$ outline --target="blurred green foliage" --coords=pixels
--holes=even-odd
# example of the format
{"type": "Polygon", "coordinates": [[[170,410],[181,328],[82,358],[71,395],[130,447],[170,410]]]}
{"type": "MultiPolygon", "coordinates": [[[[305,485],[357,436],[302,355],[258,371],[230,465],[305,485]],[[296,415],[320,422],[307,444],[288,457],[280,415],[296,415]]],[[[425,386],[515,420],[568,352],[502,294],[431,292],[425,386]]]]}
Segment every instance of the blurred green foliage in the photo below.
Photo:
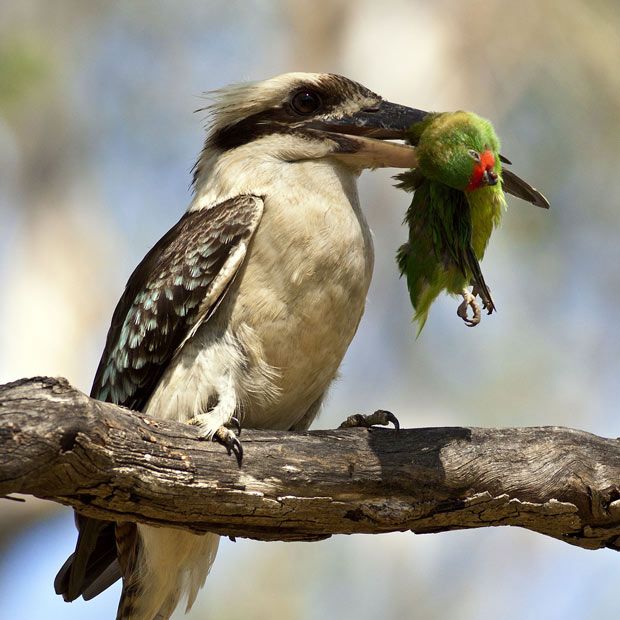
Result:
{"type": "Polygon", "coordinates": [[[0,40],[0,109],[4,111],[11,111],[25,99],[33,95],[45,80],[49,78],[51,66],[50,60],[43,52],[38,44],[32,40],[24,37],[17,37],[0,40]]]}

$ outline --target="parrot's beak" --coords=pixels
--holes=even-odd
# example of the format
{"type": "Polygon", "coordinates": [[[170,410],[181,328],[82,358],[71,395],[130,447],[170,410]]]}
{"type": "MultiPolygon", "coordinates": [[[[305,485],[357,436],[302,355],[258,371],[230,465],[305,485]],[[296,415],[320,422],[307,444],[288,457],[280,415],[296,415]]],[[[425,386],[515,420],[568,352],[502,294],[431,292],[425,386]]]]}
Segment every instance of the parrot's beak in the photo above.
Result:
{"type": "Polygon", "coordinates": [[[364,168],[390,167],[413,168],[418,164],[415,149],[410,146],[384,140],[405,140],[409,127],[425,118],[427,112],[382,100],[376,106],[327,120],[317,120],[307,124],[306,127],[322,132],[325,136],[341,143],[340,149],[333,154],[336,157],[364,168]]]}
{"type": "Polygon", "coordinates": [[[485,170],[482,177],[482,185],[487,186],[492,186],[498,184],[498,175],[492,170],[485,170]]]}

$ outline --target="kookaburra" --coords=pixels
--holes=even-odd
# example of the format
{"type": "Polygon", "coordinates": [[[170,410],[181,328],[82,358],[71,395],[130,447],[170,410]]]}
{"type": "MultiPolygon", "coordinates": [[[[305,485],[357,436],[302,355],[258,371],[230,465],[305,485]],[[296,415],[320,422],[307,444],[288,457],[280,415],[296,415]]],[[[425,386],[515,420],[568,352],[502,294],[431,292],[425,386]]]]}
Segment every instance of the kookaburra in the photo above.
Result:
{"type": "MultiPolygon", "coordinates": [[[[389,102],[354,81],[332,74],[291,73],[260,82],[235,86],[216,92],[210,109],[211,121],[204,148],[194,169],[194,196],[185,215],[159,240],[133,272],[115,311],[90,395],[162,418],[197,424],[206,438],[214,438],[238,452],[237,438],[226,426],[236,420],[248,428],[306,429],[314,419],[362,317],[373,268],[372,236],[360,207],[356,181],[363,168],[410,167],[416,163],[413,148],[383,140],[404,138],[406,130],[426,113],[389,102]]],[[[204,583],[217,550],[218,536],[135,524],[105,522],[77,516],[79,536],[75,553],[68,559],[55,580],[56,591],[69,601],[81,596],[89,600],[122,576],[123,588],[117,618],[124,620],[167,619],[183,597],[189,610],[204,583]]]]}

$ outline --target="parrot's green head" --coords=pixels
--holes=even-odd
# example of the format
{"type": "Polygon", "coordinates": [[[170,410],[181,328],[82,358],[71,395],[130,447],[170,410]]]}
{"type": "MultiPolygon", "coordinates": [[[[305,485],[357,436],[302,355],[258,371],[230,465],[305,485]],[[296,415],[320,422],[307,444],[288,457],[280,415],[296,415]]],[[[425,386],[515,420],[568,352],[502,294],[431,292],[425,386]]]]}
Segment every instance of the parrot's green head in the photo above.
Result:
{"type": "Polygon", "coordinates": [[[499,157],[499,141],[490,122],[472,113],[461,111],[431,115],[411,129],[411,140],[416,146],[420,172],[426,177],[459,190],[474,191],[483,187],[498,185],[501,173],[501,163],[499,157]]]}

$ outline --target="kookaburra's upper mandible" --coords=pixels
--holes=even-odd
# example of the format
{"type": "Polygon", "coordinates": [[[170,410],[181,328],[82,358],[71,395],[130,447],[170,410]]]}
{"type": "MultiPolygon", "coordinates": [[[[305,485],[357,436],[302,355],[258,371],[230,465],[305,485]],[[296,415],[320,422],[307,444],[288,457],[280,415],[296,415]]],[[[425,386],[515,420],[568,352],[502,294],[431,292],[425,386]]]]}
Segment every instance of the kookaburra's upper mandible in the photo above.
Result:
{"type": "MultiPolygon", "coordinates": [[[[198,424],[206,437],[215,437],[235,448],[230,431],[221,428],[235,418],[250,428],[305,429],[311,424],[361,319],[373,268],[372,238],[359,204],[356,180],[362,169],[386,166],[409,168],[415,164],[412,148],[381,140],[403,138],[407,128],[425,113],[388,102],[357,83],[338,75],[291,73],[265,81],[231,87],[215,93],[208,136],[194,171],[194,197],[186,214],[152,248],[133,273],[115,310],[91,396],[160,417],[198,424]]],[[[56,590],[68,600],[93,597],[121,576],[124,582],[118,617],[124,620],[167,619],[183,596],[190,607],[207,575],[217,549],[218,537],[140,525],[104,522],[78,516],[80,533],[77,548],[56,577],[56,590]]]]}

